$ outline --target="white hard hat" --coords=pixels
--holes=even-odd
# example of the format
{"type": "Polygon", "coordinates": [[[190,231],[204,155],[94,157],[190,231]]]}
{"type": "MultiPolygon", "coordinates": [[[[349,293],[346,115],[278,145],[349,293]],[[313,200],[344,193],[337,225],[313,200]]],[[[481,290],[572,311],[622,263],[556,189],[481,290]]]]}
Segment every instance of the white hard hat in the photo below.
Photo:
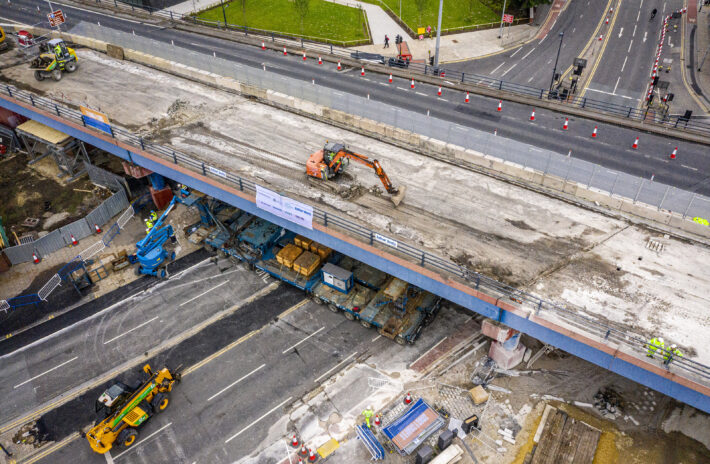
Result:
{"type": "Polygon", "coordinates": [[[677,345],[676,344],[672,344],[671,347],[671,349],[673,349],[677,348],[677,345]]]}
{"type": "Polygon", "coordinates": [[[143,222],[146,222],[147,224],[148,220],[147,218],[143,220],[145,221],[143,222]]]}
{"type": "Polygon", "coordinates": [[[660,343],[664,343],[664,339],[662,337],[658,337],[660,338],[658,339],[660,343]]]}

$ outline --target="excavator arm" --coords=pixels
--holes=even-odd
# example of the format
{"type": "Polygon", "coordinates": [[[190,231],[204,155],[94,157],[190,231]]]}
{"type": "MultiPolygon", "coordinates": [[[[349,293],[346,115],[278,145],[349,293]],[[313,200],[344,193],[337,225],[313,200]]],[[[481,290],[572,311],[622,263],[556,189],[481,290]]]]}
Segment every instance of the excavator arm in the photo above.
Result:
{"type": "Polygon", "coordinates": [[[331,167],[335,165],[340,158],[347,158],[360,163],[373,169],[383,184],[387,192],[392,195],[396,195],[399,191],[392,183],[377,159],[371,160],[363,155],[346,150],[340,150],[333,159],[330,165],[331,167]]]}

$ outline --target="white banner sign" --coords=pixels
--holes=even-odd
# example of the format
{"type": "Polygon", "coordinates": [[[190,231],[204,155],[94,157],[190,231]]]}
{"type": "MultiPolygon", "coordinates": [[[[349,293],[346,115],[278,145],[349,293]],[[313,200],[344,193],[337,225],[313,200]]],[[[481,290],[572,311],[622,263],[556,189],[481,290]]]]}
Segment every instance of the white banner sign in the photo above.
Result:
{"type": "Polygon", "coordinates": [[[256,203],[259,208],[269,212],[277,216],[288,220],[306,228],[312,229],[313,213],[313,208],[310,206],[281,195],[268,189],[257,185],[256,188],[257,193],[256,198],[256,203]]]}
{"type": "Polygon", "coordinates": [[[397,248],[398,244],[398,242],[394,240],[376,233],[374,235],[375,240],[376,240],[389,246],[395,248],[397,248]]]}

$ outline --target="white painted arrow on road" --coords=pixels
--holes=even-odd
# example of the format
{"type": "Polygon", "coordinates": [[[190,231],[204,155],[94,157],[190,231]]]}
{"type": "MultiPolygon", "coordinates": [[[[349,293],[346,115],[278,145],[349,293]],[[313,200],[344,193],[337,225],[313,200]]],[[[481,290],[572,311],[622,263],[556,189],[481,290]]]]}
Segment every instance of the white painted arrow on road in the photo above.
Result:
{"type": "Polygon", "coordinates": [[[621,38],[623,33],[623,29],[625,28],[621,27],[619,33],[618,38],[621,38]]]}
{"type": "Polygon", "coordinates": [[[648,32],[646,32],[644,33],[643,42],[645,43],[647,39],[647,36],[648,32]]]}

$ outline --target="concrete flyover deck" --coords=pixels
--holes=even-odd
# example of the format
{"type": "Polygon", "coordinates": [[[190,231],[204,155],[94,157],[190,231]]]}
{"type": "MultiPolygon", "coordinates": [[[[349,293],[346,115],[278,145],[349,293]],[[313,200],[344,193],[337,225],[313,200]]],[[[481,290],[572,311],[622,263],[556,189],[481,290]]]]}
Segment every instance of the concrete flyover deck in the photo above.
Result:
{"type": "MultiPolygon", "coordinates": [[[[87,103],[106,112],[115,125],[118,140],[85,128],[63,106],[43,103],[41,108],[33,107],[28,94],[11,88],[14,97],[3,95],[0,104],[78,138],[309,237],[468,308],[508,324],[540,339],[710,413],[710,388],[698,377],[672,364],[669,370],[599,329],[608,326],[644,337],[659,334],[685,348],[686,359],[708,364],[708,330],[686,330],[710,325],[704,310],[708,303],[699,290],[709,287],[705,276],[693,272],[710,254],[705,246],[658,235],[647,229],[540,195],[440,162],[223,92],[127,63],[107,63],[106,57],[83,55],[82,70],[57,88],[48,83],[22,82],[48,95],[61,91],[63,100],[71,105],[87,103]],[[367,154],[376,154],[395,182],[408,186],[406,201],[395,210],[380,195],[365,192],[346,200],[306,184],[301,164],[325,139],[342,140],[367,154]],[[517,304],[501,291],[479,289],[456,276],[458,268],[452,263],[434,270],[428,257],[424,268],[401,251],[409,245],[436,255],[445,255],[486,275],[569,305],[572,315],[592,317],[600,324],[592,328],[548,310],[538,312],[527,304],[517,304]],[[317,207],[320,212],[313,230],[304,229],[255,207],[252,181],[317,207]],[[159,156],[141,148],[137,138],[128,139],[126,128],[152,141],[171,145],[159,156]],[[400,247],[396,249],[370,243],[365,228],[394,238],[400,247]],[[201,169],[200,163],[242,176],[244,191],[235,175],[225,179],[201,169]],[[169,155],[173,149],[195,159],[192,166],[174,163],[169,155]],[[663,242],[663,253],[646,248],[649,238],[663,242]],[[90,92],[98,78],[102,80],[102,92],[90,92]],[[119,94],[123,104],[114,104],[119,94]],[[150,96],[151,106],[142,104],[150,96]]],[[[365,191],[378,181],[371,172],[354,168],[350,171],[359,181],[348,180],[341,186],[365,191]]],[[[43,101],[34,93],[35,105],[43,101]]],[[[19,83],[20,75],[9,73],[19,83]]]]}

